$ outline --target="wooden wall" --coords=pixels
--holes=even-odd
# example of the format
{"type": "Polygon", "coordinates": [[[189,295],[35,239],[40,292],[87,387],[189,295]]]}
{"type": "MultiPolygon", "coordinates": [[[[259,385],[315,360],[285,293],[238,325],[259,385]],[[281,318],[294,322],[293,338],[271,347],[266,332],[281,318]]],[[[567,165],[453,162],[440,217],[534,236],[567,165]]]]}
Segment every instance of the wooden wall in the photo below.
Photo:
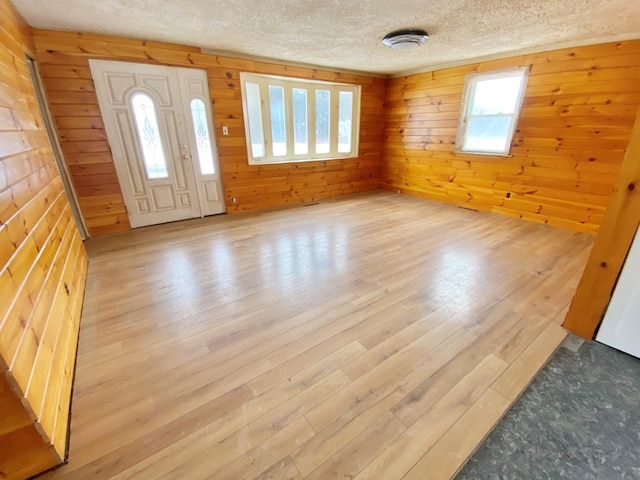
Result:
{"type": "Polygon", "coordinates": [[[385,135],[385,154],[381,183],[382,188],[482,210],[486,210],[591,233],[597,232],[613,190],[640,101],[640,41],[628,41],[532,54],[397,78],[388,81],[385,135]],[[523,65],[531,67],[523,106],[509,157],[457,154],[454,149],[462,93],[466,74],[523,65]]]}
{"type": "Polygon", "coordinates": [[[65,456],[70,396],[87,262],[87,257],[72,215],[42,122],[25,58],[25,49],[33,51],[29,29],[7,0],[0,0],[0,179],[0,370],[0,478],[24,478],[59,463],[65,456]]]}
{"type": "Polygon", "coordinates": [[[307,201],[378,188],[382,151],[385,81],[381,79],[204,54],[197,48],[88,34],[40,30],[33,30],[43,79],[64,152],[79,198],[80,205],[92,236],[130,229],[88,66],[88,58],[98,58],[200,68],[207,71],[226,203],[229,213],[307,201]],[[360,154],[357,159],[259,166],[248,165],[242,111],[239,77],[241,71],[362,84],[362,104],[360,154]],[[229,126],[229,136],[222,136],[221,125],[229,126]],[[238,200],[235,206],[230,199],[234,197],[238,200]]]}
{"type": "Polygon", "coordinates": [[[630,142],[625,154],[617,184],[597,237],[563,325],[574,333],[588,339],[594,336],[608,305],[630,248],[640,224],[640,109],[634,125],[630,142]]]}

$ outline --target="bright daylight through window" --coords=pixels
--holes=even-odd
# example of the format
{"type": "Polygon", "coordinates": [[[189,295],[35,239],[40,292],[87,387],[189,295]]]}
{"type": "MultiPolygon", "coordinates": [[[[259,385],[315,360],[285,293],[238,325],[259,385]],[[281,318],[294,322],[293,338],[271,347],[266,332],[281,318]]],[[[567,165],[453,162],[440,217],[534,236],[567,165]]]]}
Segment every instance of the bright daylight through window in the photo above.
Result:
{"type": "Polygon", "coordinates": [[[149,96],[143,93],[135,93],[131,99],[135,121],[139,138],[147,175],[148,179],[168,178],[168,174],[165,157],[157,121],[154,102],[149,96]]]}
{"type": "Polygon", "coordinates": [[[456,147],[457,151],[469,153],[508,155],[513,137],[521,106],[528,73],[528,66],[519,68],[483,74],[474,74],[467,76],[464,93],[456,147]]]}
{"type": "Polygon", "coordinates": [[[241,73],[242,95],[249,164],[277,163],[349,158],[357,156],[360,106],[360,86],[254,74],[241,73]]]}

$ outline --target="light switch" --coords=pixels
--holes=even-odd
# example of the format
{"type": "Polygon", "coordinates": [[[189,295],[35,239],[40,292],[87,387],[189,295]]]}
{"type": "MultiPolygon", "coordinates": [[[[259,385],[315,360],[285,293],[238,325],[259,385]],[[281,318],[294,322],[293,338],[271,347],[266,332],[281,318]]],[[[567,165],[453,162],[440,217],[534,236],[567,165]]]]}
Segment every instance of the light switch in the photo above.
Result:
{"type": "Polygon", "coordinates": [[[226,126],[222,126],[222,132],[224,136],[225,134],[225,136],[229,134],[228,127],[226,126]]]}

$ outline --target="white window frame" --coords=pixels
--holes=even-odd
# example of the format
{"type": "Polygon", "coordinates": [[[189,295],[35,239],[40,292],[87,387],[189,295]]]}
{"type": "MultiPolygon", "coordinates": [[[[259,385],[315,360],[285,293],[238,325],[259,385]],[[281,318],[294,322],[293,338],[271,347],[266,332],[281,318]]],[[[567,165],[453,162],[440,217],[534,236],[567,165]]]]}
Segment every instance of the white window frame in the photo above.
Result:
{"type": "Polygon", "coordinates": [[[359,134],[361,94],[361,86],[352,84],[329,82],[251,73],[241,72],[240,76],[246,143],[247,147],[248,163],[252,165],[314,161],[333,160],[358,157],[359,149],[359,134]],[[283,156],[273,156],[270,104],[268,90],[270,85],[284,87],[286,141],[287,153],[283,156]],[[263,127],[264,157],[253,157],[248,110],[245,86],[247,82],[258,84],[260,89],[262,122],[263,127]],[[294,134],[292,89],[301,88],[307,90],[307,130],[308,152],[303,154],[294,154],[294,134]],[[330,148],[328,153],[316,153],[316,135],[315,90],[330,90],[330,130],[329,134],[330,148]],[[353,93],[351,136],[351,150],[347,152],[338,152],[339,92],[349,92],[353,93]]]}
{"type": "Polygon", "coordinates": [[[466,76],[461,107],[459,125],[458,125],[455,151],[458,153],[467,153],[485,155],[509,156],[512,142],[518,121],[524,97],[529,71],[529,66],[524,66],[482,73],[471,74],[466,76]],[[498,79],[522,75],[522,79],[514,112],[510,114],[505,113],[484,115],[472,115],[471,113],[475,98],[477,84],[481,81],[492,79],[498,79]],[[464,141],[466,136],[470,118],[479,118],[481,117],[506,117],[510,118],[510,122],[504,150],[488,150],[464,149],[464,141]]]}

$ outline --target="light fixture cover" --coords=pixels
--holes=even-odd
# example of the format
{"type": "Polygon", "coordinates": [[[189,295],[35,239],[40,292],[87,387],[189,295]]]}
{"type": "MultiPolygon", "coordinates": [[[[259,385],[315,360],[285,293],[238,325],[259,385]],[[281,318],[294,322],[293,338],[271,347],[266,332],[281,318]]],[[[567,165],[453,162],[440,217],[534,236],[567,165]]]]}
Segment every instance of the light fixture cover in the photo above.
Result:
{"type": "Polygon", "coordinates": [[[428,38],[428,34],[426,31],[419,29],[406,29],[402,30],[398,30],[390,33],[385,36],[382,41],[384,45],[394,49],[403,50],[415,48],[424,43],[428,38]]]}

